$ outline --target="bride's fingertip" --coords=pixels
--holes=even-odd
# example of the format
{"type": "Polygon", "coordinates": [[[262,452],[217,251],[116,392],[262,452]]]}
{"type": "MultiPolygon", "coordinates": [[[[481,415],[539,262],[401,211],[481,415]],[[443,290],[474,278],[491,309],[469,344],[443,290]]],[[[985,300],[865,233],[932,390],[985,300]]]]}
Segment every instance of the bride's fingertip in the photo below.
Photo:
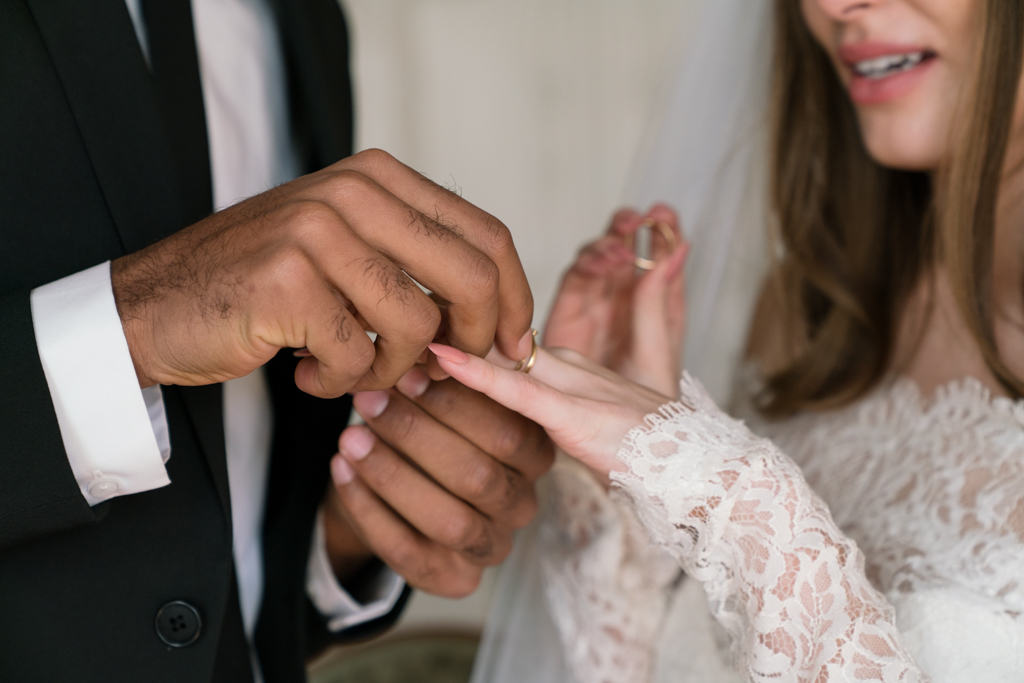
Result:
{"type": "Polygon", "coordinates": [[[632,207],[624,207],[616,212],[613,217],[607,234],[614,234],[621,235],[632,231],[631,228],[635,228],[642,220],[642,218],[636,209],[632,207]]]}
{"type": "Polygon", "coordinates": [[[657,202],[650,207],[646,215],[646,217],[666,223],[678,234],[682,233],[678,215],[676,211],[670,206],[662,202],[657,202]]]}
{"type": "Polygon", "coordinates": [[[444,360],[457,365],[461,365],[466,364],[469,360],[469,356],[465,353],[455,348],[445,345],[436,343],[428,344],[428,349],[440,360],[444,360]]]}

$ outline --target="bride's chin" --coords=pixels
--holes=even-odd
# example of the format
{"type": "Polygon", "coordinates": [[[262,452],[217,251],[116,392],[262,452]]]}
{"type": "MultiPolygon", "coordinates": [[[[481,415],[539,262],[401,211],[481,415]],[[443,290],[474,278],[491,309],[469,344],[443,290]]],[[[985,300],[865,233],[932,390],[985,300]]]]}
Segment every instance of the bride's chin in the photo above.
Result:
{"type": "Polygon", "coordinates": [[[937,169],[947,154],[947,134],[933,133],[934,127],[916,117],[873,112],[860,115],[862,134],[869,156],[880,165],[892,169],[912,171],[931,171],[937,169]]]}

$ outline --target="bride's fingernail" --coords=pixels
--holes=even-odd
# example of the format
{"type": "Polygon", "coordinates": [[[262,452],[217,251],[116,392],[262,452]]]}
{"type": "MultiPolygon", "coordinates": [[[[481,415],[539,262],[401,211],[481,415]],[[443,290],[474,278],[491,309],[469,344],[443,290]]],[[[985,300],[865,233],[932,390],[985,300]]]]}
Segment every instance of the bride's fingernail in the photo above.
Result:
{"type": "Polygon", "coordinates": [[[397,381],[396,387],[402,394],[410,398],[417,398],[423,395],[426,391],[430,384],[430,377],[424,370],[418,367],[414,367],[397,381]]]}
{"type": "Polygon", "coordinates": [[[432,343],[427,346],[438,358],[444,359],[452,363],[461,365],[467,363],[469,359],[468,355],[461,351],[452,347],[436,343],[432,343]]]}
{"type": "Polygon", "coordinates": [[[383,413],[387,406],[389,401],[389,397],[387,391],[369,391],[356,393],[353,398],[353,403],[356,410],[364,419],[370,419],[378,417],[383,413]]]}
{"type": "Polygon", "coordinates": [[[351,465],[342,458],[339,453],[331,460],[330,467],[332,478],[336,486],[343,486],[349,483],[354,479],[355,473],[351,465]]]}

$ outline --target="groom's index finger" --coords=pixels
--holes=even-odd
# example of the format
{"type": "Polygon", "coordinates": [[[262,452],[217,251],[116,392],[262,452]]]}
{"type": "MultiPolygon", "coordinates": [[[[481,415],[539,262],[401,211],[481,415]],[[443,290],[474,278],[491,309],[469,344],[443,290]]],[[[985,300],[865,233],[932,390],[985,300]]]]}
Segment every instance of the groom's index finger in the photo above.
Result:
{"type": "Polygon", "coordinates": [[[508,357],[517,361],[526,358],[531,349],[532,341],[530,333],[533,315],[533,300],[532,293],[510,231],[500,220],[463,201],[480,215],[472,225],[476,229],[465,232],[467,239],[490,257],[498,267],[499,274],[497,327],[493,338],[501,352],[508,357]]]}
{"type": "Polygon", "coordinates": [[[533,314],[533,297],[510,231],[501,221],[451,191],[410,170],[411,201],[428,219],[451,231],[485,255],[488,260],[477,264],[481,286],[474,291],[441,292],[449,303],[447,337],[451,345],[479,356],[486,355],[494,342],[504,354],[516,360],[526,357],[530,350],[529,332],[533,314]],[[488,316],[492,310],[497,314],[495,319],[488,316]]]}
{"type": "MultiPolygon", "coordinates": [[[[469,266],[475,273],[459,273],[452,282],[464,282],[469,274],[479,284],[470,290],[433,287],[449,302],[447,336],[451,345],[479,356],[484,356],[495,342],[506,356],[518,361],[530,353],[529,333],[533,314],[533,297],[510,232],[501,221],[464,199],[458,194],[439,185],[380,150],[369,150],[341,163],[353,165],[418,212],[423,219],[408,226],[413,230],[435,230],[441,239],[464,241],[483,254],[485,258],[469,266]]],[[[452,268],[467,268],[465,262],[453,261],[452,268]]]]}

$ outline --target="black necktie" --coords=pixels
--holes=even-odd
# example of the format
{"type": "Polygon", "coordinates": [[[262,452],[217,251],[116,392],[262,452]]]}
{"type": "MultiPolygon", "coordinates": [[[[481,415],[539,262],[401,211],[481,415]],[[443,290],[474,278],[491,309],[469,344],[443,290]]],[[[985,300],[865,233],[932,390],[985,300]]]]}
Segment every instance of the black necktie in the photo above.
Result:
{"type": "Polygon", "coordinates": [[[208,215],[213,209],[211,171],[204,106],[190,0],[142,0],[142,8],[148,41],[151,70],[177,176],[186,224],[191,224],[208,215]]]}

